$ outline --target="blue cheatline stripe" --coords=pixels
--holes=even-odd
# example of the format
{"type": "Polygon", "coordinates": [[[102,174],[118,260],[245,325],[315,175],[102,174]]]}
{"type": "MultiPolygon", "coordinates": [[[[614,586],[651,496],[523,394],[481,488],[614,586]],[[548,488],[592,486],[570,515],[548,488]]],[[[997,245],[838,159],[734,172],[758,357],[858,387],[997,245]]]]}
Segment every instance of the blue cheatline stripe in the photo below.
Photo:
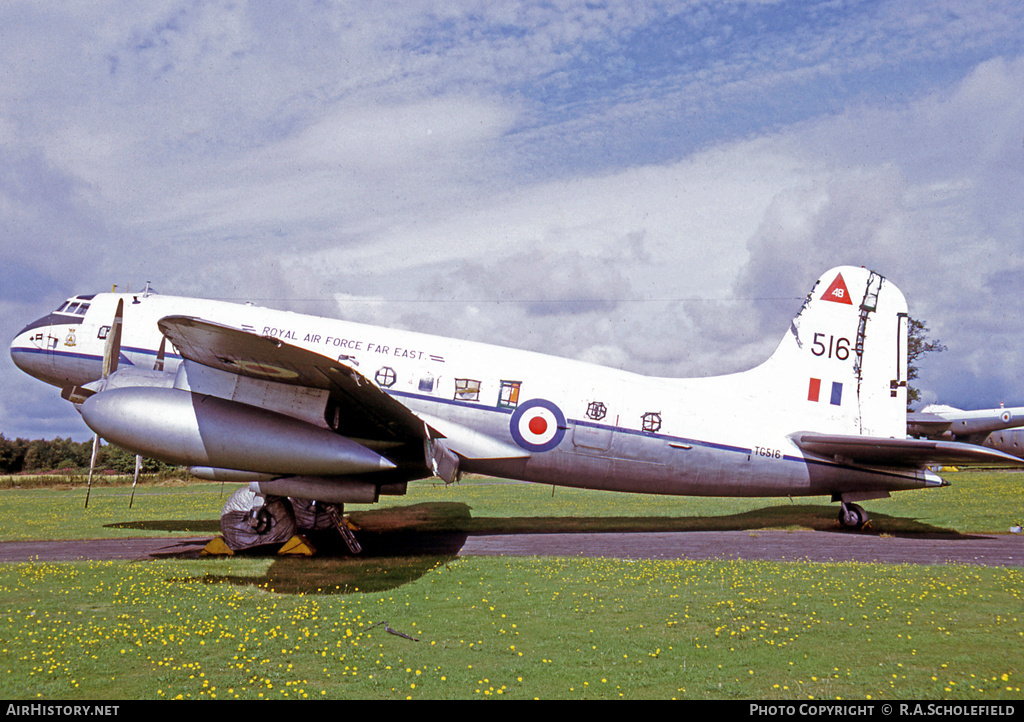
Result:
{"type": "MultiPolygon", "coordinates": [[[[754,451],[750,448],[654,433],[610,425],[600,424],[580,419],[567,419],[576,425],[598,429],[607,429],[620,434],[660,439],[665,441],[686,443],[710,449],[750,455],[754,451]]],[[[896,471],[883,468],[874,469],[854,464],[846,464],[825,458],[819,459],[802,456],[794,456],[786,454],[781,460],[811,466],[820,466],[836,469],[846,469],[875,474],[880,477],[904,479],[909,477],[896,471]]],[[[510,415],[515,410],[508,408],[485,405],[477,403],[446,399],[413,393],[393,390],[384,390],[390,396],[420,400],[445,405],[476,409],[476,410],[510,415]]],[[[843,383],[833,382],[833,398],[838,394],[837,402],[841,397],[843,383]]]]}
{"type": "MultiPolygon", "coordinates": [[[[96,361],[102,361],[103,356],[89,353],[81,353],[58,350],[50,350],[31,347],[11,347],[11,353],[21,353],[37,355],[48,355],[73,359],[96,361]]],[[[157,354],[156,350],[133,347],[122,347],[119,362],[136,365],[125,353],[139,353],[155,358],[157,354]]],[[[165,360],[182,360],[181,356],[165,351],[165,360]]]]}
{"type": "Polygon", "coordinates": [[[843,388],[843,384],[839,382],[833,382],[832,386],[831,399],[831,404],[837,406],[841,405],[842,392],[843,388]]]}
{"type": "MultiPolygon", "coordinates": [[[[684,438],[609,425],[599,424],[577,419],[568,419],[576,425],[598,429],[610,430],[616,433],[699,445],[709,448],[748,454],[753,451],[747,447],[741,447],[693,439],[684,438]]],[[[442,405],[455,406],[489,412],[493,412],[511,415],[516,409],[486,405],[478,403],[454,400],[389,389],[383,389],[387,394],[394,397],[413,399],[435,403],[442,405]]]]}

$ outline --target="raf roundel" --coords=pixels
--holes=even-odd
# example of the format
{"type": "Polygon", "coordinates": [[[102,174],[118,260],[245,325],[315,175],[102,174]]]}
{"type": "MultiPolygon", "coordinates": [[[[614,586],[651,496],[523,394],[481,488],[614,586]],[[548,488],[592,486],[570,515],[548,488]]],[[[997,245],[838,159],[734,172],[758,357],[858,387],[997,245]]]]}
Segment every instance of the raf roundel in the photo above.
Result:
{"type": "Polygon", "coordinates": [[[536,452],[548,451],[558,446],[564,436],[566,428],[565,417],[555,403],[542,399],[534,399],[520,405],[513,413],[510,422],[510,432],[515,442],[524,449],[536,452]]]}
{"type": "Polygon", "coordinates": [[[253,360],[227,360],[225,363],[239,369],[242,373],[271,380],[287,380],[298,378],[298,374],[294,371],[277,366],[271,364],[253,360]]]}

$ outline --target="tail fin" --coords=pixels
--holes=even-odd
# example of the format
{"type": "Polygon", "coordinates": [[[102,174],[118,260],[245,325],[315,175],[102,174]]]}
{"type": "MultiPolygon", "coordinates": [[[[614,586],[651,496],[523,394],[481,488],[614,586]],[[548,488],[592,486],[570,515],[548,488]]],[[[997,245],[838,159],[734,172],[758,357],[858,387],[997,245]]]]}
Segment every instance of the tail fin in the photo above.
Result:
{"type": "Polygon", "coordinates": [[[761,366],[749,372],[752,381],[763,383],[772,390],[768,395],[776,416],[782,414],[790,431],[809,430],[823,433],[906,438],[908,306],[901,291],[879,274],[864,268],[845,266],[828,270],[815,284],[776,352],[761,366]]]}

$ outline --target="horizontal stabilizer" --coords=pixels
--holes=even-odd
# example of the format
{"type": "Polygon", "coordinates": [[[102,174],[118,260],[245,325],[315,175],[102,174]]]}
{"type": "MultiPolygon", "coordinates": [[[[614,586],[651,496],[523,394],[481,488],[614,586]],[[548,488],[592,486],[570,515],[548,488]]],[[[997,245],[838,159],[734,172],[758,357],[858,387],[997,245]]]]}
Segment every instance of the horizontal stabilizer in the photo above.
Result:
{"type": "Polygon", "coordinates": [[[791,436],[801,450],[820,456],[835,458],[864,465],[898,467],[920,467],[930,465],[981,466],[990,467],[1024,467],[1024,460],[995,450],[975,445],[955,442],[929,440],[884,438],[878,437],[798,433],[791,436]]]}

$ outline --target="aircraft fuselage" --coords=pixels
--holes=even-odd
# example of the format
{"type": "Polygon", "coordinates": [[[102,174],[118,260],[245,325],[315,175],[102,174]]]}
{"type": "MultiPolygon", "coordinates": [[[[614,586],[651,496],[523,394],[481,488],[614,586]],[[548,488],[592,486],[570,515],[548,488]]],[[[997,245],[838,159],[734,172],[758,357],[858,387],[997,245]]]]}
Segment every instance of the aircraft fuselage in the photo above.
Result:
{"type": "MultiPolygon", "coordinates": [[[[858,403],[853,386],[811,379],[809,398],[807,374],[788,377],[777,365],[740,374],[698,379],[654,378],[549,355],[241,304],[152,294],[100,294],[80,299],[89,306],[83,313],[54,312],[25,328],[15,339],[10,351],[17,365],[36,378],[62,388],[84,385],[100,377],[106,338],[118,299],[125,300],[120,368],[153,369],[162,336],[156,322],[171,315],[194,316],[278,340],[349,365],[418,415],[469,430],[519,453],[470,454],[460,459],[460,471],[559,485],[642,493],[721,496],[883,495],[888,491],[941,485],[934,473],[912,468],[873,468],[805,453],[793,442],[792,433],[803,430],[801,412],[779,413],[781,409],[858,403]],[[818,399],[815,382],[825,386],[818,399]]],[[[181,357],[168,347],[163,365],[168,387],[215,395],[291,416],[324,429],[334,429],[327,392],[289,386],[288,369],[280,369],[280,382],[271,381],[275,369],[261,369],[263,381],[224,377],[224,373],[184,374],[181,357]]],[[[793,346],[810,361],[825,364],[833,354],[837,372],[849,362],[851,340],[857,331],[852,324],[835,334],[823,327],[793,346]]],[[[430,476],[427,464],[405,462],[407,478],[430,476]]],[[[828,417],[833,431],[856,433],[844,419],[828,417]]]]}

